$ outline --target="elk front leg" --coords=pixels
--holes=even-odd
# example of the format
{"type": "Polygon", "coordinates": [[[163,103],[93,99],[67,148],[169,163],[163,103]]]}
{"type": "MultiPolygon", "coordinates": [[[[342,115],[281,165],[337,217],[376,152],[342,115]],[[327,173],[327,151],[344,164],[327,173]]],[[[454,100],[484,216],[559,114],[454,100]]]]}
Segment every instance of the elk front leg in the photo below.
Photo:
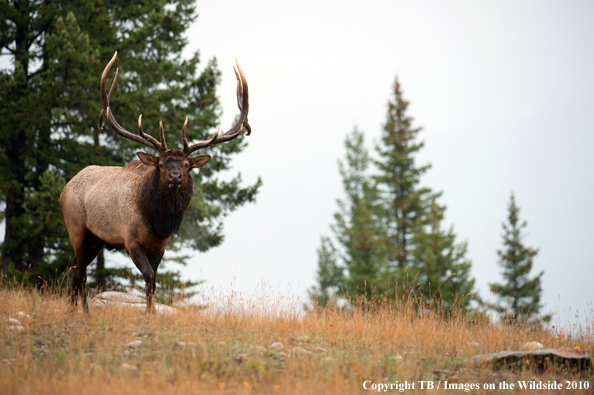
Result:
{"type": "Polygon", "coordinates": [[[156,271],[152,268],[144,248],[134,241],[127,249],[128,252],[134,263],[141,272],[145,281],[147,304],[147,312],[152,313],[155,311],[154,304],[154,296],[156,285],[155,283],[156,271]]]}

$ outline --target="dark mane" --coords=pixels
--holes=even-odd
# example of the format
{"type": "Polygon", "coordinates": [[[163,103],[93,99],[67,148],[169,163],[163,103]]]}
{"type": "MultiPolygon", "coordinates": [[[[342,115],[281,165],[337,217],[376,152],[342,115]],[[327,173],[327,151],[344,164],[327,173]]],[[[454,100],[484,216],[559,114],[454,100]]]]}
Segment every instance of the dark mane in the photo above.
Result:
{"type": "Polygon", "coordinates": [[[193,182],[190,173],[187,180],[178,191],[173,191],[167,188],[159,185],[159,171],[155,168],[148,175],[140,189],[139,204],[143,217],[143,221],[149,226],[152,234],[159,238],[164,239],[169,237],[174,233],[178,231],[185,212],[190,202],[193,192],[193,182]]]}

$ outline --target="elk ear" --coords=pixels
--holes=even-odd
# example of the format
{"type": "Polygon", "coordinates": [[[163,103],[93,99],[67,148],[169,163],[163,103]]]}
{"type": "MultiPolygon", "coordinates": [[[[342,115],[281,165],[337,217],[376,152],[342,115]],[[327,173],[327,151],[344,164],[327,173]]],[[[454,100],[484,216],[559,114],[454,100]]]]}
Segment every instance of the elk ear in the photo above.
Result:
{"type": "Polygon", "coordinates": [[[208,161],[212,158],[208,155],[202,155],[200,156],[195,157],[191,158],[188,158],[192,168],[198,168],[202,167],[208,163],[208,161]]]}
{"type": "Polygon", "coordinates": [[[159,161],[159,158],[143,152],[137,152],[137,154],[141,162],[146,165],[151,166],[157,166],[159,161]]]}

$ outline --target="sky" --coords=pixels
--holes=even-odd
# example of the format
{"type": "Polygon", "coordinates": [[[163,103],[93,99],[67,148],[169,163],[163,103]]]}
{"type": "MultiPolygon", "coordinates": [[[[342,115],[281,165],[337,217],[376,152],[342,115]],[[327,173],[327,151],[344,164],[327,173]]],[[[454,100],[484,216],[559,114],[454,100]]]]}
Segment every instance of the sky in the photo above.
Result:
{"type": "Polygon", "coordinates": [[[246,205],[225,219],[225,243],[209,252],[195,255],[183,272],[187,278],[207,280],[206,287],[249,292],[264,284],[278,292],[303,293],[316,282],[317,254],[321,235],[331,235],[330,225],[343,191],[336,161],[344,156],[344,138],[355,126],[364,131],[370,151],[379,138],[395,76],[399,77],[415,125],[423,128],[419,136],[426,144],[416,158],[417,164],[433,165],[420,183],[442,193],[441,203],[447,206],[446,224],[453,227],[459,241],[466,241],[478,292],[489,299],[488,283],[503,281],[496,252],[502,244],[502,226],[512,190],[521,209],[520,218],[527,221],[525,244],[539,249],[532,273],[544,271],[542,300],[546,311],[559,312],[553,321],[574,323],[592,315],[594,260],[591,250],[594,192],[594,2],[513,1],[292,1],[197,1],[198,18],[189,31],[187,56],[198,49],[203,63],[216,56],[223,77],[218,93],[223,109],[222,126],[228,129],[238,112],[235,100],[234,56],[241,62],[250,86],[250,123],[253,129],[248,148],[234,160],[234,170],[241,172],[246,185],[261,177],[264,184],[255,204],[246,205]]]}

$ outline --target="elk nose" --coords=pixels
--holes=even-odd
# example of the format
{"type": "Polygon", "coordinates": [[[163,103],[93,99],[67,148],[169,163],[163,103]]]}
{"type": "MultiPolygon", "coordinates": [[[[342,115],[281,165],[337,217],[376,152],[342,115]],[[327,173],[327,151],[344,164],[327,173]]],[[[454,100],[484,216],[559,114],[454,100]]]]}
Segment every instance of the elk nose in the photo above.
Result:
{"type": "Polygon", "coordinates": [[[176,171],[169,173],[168,180],[169,178],[169,182],[174,183],[181,183],[182,179],[182,174],[179,172],[176,171]]]}

